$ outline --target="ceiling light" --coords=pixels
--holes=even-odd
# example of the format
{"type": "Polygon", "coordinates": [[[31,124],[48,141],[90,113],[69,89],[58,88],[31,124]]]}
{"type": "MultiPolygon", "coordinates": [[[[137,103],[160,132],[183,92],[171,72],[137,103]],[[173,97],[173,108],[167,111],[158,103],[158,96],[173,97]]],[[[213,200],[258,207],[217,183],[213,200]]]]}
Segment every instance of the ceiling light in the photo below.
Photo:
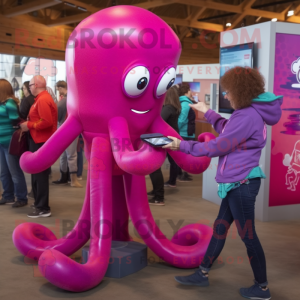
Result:
{"type": "Polygon", "coordinates": [[[290,12],[289,10],[287,16],[289,17],[294,15],[294,10],[290,10],[290,12]]]}
{"type": "Polygon", "coordinates": [[[76,8],[76,5],[73,4],[68,2],[64,2],[64,4],[74,8],[76,8]]]}
{"type": "Polygon", "coordinates": [[[226,23],[226,27],[230,27],[231,25],[231,23],[226,23]]]}
{"type": "Polygon", "coordinates": [[[277,21],[277,18],[274,18],[270,21],[275,22],[277,21]]]}
{"type": "Polygon", "coordinates": [[[79,6],[77,6],[77,9],[83,11],[87,12],[87,9],[83,7],[79,6]]]}

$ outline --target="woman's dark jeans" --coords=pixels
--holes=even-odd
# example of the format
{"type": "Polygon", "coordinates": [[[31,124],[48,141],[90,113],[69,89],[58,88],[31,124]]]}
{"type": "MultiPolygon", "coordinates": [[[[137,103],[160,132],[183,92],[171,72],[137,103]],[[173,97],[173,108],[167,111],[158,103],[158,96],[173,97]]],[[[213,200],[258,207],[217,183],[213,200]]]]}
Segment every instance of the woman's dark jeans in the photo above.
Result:
{"type": "Polygon", "coordinates": [[[265,255],[255,230],[255,202],[261,183],[261,178],[249,179],[249,184],[243,184],[236,188],[228,192],[227,196],[222,201],[220,208],[219,214],[214,224],[214,232],[204,258],[199,268],[208,272],[210,269],[213,263],[219,256],[224,246],[228,230],[233,221],[235,221],[239,234],[247,249],[247,252],[254,275],[255,279],[259,285],[264,286],[268,284],[267,280],[265,255]]]}

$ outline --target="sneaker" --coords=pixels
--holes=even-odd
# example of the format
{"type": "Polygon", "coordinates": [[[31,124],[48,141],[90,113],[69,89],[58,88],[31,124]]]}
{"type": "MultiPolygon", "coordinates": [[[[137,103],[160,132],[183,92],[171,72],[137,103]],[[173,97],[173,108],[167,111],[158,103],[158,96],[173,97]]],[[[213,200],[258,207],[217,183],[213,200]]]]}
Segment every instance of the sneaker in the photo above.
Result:
{"type": "Polygon", "coordinates": [[[153,198],[149,200],[149,204],[152,205],[160,206],[164,206],[165,204],[163,199],[158,199],[155,197],[153,197],[153,198]]]}
{"type": "Polygon", "coordinates": [[[46,217],[50,217],[51,215],[51,211],[49,210],[41,210],[37,208],[35,210],[27,215],[27,217],[32,218],[46,217]]]}
{"type": "Polygon", "coordinates": [[[182,176],[178,176],[177,179],[179,182],[188,182],[192,181],[192,178],[182,176]]]}
{"type": "Polygon", "coordinates": [[[176,188],[176,185],[173,185],[168,182],[164,183],[164,185],[165,187],[169,187],[176,188]]]}
{"type": "Polygon", "coordinates": [[[248,299],[267,300],[271,299],[271,297],[270,290],[268,289],[264,291],[260,286],[255,280],[255,284],[249,288],[241,288],[240,291],[241,296],[248,299]]]}
{"type": "Polygon", "coordinates": [[[15,202],[15,200],[14,199],[8,200],[3,199],[5,198],[1,198],[0,203],[0,205],[9,204],[14,204],[15,202]]]}
{"type": "Polygon", "coordinates": [[[32,190],[28,193],[28,197],[34,199],[34,195],[32,190]]]}
{"type": "Polygon", "coordinates": [[[149,192],[148,191],[147,195],[154,196],[154,191],[153,190],[149,192]]]}
{"type": "Polygon", "coordinates": [[[35,204],[34,203],[30,205],[30,208],[35,208],[35,204]]]}
{"type": "Polygon", "coordinates": [[[82,181],[84,179],[81,177],[82,176],[78,177],[77,178],[78,181],[82,181]]]}
{"type": "Polygon", "coordinates": [[[12,206],[13,208],[17,208],[22,207],[27,205],[27,202],[23,201],[16,201],[12,206]]]}
{"type": "Polygon", "coordinates": [[[175,276],[175,280],[179,283],[185,285],[201,286],[202,287],[209,286],[209,281],[208,276],[205,276],[199,268],[195,273],[187,276],[175,276]]]}

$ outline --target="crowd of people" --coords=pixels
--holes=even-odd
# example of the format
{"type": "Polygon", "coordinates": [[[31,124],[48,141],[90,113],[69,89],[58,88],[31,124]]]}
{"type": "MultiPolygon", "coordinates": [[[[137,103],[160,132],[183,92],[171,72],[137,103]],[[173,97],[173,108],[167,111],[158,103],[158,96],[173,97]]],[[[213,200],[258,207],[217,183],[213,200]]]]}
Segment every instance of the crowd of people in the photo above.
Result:
{"type": "MultiPolygon", "coordinates": [[[[34,152],[43,146],[43,145],[62,124],[67,117],[67,83],[64,81],[58,81],[56,87],[61,99],[57,101],[55,95],[50,87],[46,87],[46,81],[43,76],[37,75],[30,80],[23,83],[22,89],[24,97],[21,102],[15,96],[11,84],[5,79],[0,79],[0,175],[3,191],[0,205],[11,204],[13,208],[23,207],[28,204],[28,197],[30,196],[34,199],[34,203],[31,207],[32,209],[27,216],[31,218],[47,217],[51,216],[51,210],[49,204],[49,176],[51,173],[51,168],[47,169],[42,172],[31,175],[31,184],[32,190],[28,193],[27,187],[24,174],[20,166],[20,156],[15,155],[10,153],[14,132],[19,129],[21,134],[25,134],[28,142],[28,150],[34,152]]],[[[60,158],[61,179],[52,182],[55,184],[67,184],[70,180],[70,187],[82,187],[78,180],[82,180],[83,164],[83,142],[82,137],[78,137],[65,151],[60,158]]]]}

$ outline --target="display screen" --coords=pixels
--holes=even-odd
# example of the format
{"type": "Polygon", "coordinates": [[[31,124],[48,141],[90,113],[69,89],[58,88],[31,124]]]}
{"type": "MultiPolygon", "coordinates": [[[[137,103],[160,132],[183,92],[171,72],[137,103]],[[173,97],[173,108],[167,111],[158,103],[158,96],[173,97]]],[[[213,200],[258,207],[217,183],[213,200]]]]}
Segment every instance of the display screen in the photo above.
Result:
{"type": "MultiPolygon", "coordinates": [[[[229,70],[237,66],[245,67],[249,67],[253,68],[253,51],[254,43],[244,44],[235,46],[220,48],[220,80],[224,74],[229,70]]],[[[224,98],[224,92],[220,85],[219,90],[219,112],[227,113],[231,113],[234,111],[231,106],[229,101],[224,98]]]]}
{"type": "Polygon", "coordinates": [[[156,137],[152,138],[148,138],[144,140],[156,146],[165,145],[166,145],[172,142],[172,140],[166,137],[156,137]]]}

